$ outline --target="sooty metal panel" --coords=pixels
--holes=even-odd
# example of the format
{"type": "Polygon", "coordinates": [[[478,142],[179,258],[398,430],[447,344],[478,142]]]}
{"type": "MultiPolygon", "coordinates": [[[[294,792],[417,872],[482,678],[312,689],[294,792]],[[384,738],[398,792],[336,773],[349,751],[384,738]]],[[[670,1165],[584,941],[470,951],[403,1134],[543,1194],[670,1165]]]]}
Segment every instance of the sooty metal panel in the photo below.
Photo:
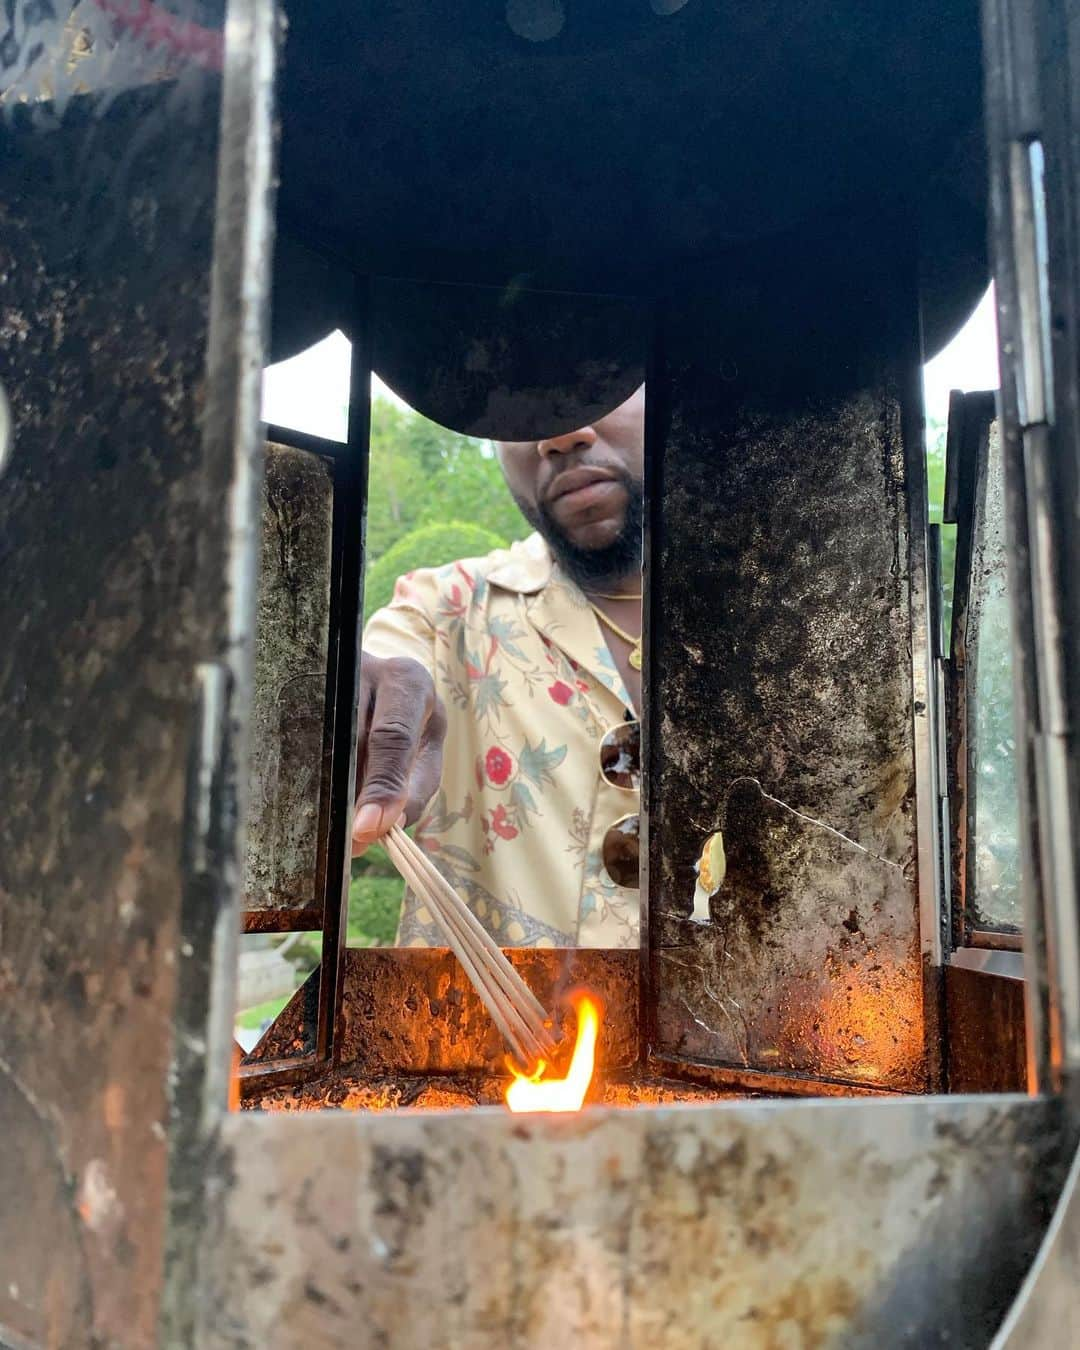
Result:
{"type": "Polygon", "coordinates": [[[652,482],[648,574],[648,919],[653,1053],[683,1060],[909,1091],[926,1090],[927,1078],[916,861],[914,704],[907,470],[910,396],[918,368],[913,288],[901,263],[874,280],[855,239],[845,262],[819,241],[791,239],[792,259],[751,257],[730,290],[671,303],[664,321],[649,440],[652,482]],[[706,924],[690,920],[697,858],[708,834],[723,828],[729,869],[706,924]],[[887,362],[861,358],[861,332],[871,326],[891,352],[887,362]]]}
{"type": "Polygon", "coordinates": [[[284,915],[294,927],[296,916],[316,929],[322,925],[322,897],[318,892],[318,832],[327,750],[324,746],[331,587],[334,468],[325,458],[293,447],[270,444],[267,450],[262,526],[262,551],[256,636],[251,775],[244,895],[248,926],[276,926],[284,915]]]}
{"type": "MultiPolygon", "coordinates": [[[[0,109],[0,261],[4,296],[0,335],[0,379],[10,401],[13,437],[10,460],[0,479],[0,627],[6,636],[0,660],[0,1134],[0,1337],[54,1345],[154,1345],[163,1240],[170,1033],[180,967],[181,826],[196,664],[223,648],[225,589],[220,572],[211,585],[205,559],[225,552],[228,492],[211,490],[199,424],[204,402],[221,81],[212,61],[176,56],[171,79],[140,80],[141,43],[111,29],[79,76],[80,96],[61,91],[71,38],[48,5],[19,7],[20,21],[43,15],[39,41],[26,46],[24,101],[0,109]]],[[[221,31],[197,29],[220,59],[221,31]]],[[[185,18],[206,20],[202,9],[187,5],[185,18]]]]}

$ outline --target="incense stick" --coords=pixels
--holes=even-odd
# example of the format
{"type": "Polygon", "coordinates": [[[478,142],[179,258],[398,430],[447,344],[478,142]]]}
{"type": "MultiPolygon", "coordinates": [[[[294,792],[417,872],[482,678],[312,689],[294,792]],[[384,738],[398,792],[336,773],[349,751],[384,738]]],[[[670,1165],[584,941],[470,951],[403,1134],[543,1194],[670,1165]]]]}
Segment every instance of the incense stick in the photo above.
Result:
{"type": "Polygon", "coordinates": [[[528,1065],[539,1056],[539,1048],[514,1010],[512,1002],[501,993],[483,967],[478,951],[463,935],[459,924],[444,907],[443,900],[428,888],[429,882],[413,857],[406,854],[395,841],[387,841],[387,852],[406,881],[427,903],[445,938],[504,1038],[522,1065],[528,1065]]]}
{"type": "Polygon", "coordinates": [[[503,1037],[520,1063],[530,1069],[537,1060],[548,1058],[556,1046],[547,1025],[548,1015],[482,924],[417,844],[397,826],[383,839],[392,862],[413,891],[426,902],[433,917],[503,1037]]]}
{"type": "MultiPolygon", "coordinates": [[[[544,1028],[549,1019],[547,1012],[512,965],[506,958],[495,940],[422,849],[403,831],[398,830],[395,840],[406,853],[412,856],[444,900],[452,913],[464,926],[491,959],[491,968],[509,997],[519,1001],[525,1009],[531,1009],[537,1028],[544,1028]]],[[[552,1042],[548,1048],[555,1049],[552,1042]]]]}
{"type": "Polygon", "coordinates": [[[524,1037],[539,1058],[555,1049],[546,1027],[547,1014],[490,936],[430,860],[404,832],[391,841],[403,853],[414,876],[418,874],[421,883],[417,892],[425,897],[444,932],[449,927],[460,944],[466,948],[474,964],[483,968],[491,978],[480,980],[486,986],[495,985],[492,994],[514,1026],[524,1037]]]}
{"type": "Polygon", "coordinates": [[[492,975],[490,954],[465,930],[458,916],[433,886],[431,877],[414,852],[403,849],[399,842],[387,840],[388,850],[395,865],[418,895],[425,900],[448,943],[515,1056],[523,1066],[531,1067],[535,1061],[545,1056],[545,1046],[539,1031],[529,1024],[528,1013],[523,1013],[492,975]]]}

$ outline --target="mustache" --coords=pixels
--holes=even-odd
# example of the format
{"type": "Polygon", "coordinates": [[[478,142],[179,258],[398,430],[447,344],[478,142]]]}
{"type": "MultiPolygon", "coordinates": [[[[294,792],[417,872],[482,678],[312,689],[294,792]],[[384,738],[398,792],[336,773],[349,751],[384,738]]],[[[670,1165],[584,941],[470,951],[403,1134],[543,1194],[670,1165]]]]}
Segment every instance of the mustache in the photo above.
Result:
{"type": "Polygon", "coordinates": [[[576,486],[576,479],[588,480],[591,475],[595,475],[595,481],[611,481],[621,484],[630,496],[641,495],[644,486],[630,474],[622,463],[584,456],[555,465],[537,485],[538,506],[543,512],[561,493],[561,481],[570,478],[576,486]]]}

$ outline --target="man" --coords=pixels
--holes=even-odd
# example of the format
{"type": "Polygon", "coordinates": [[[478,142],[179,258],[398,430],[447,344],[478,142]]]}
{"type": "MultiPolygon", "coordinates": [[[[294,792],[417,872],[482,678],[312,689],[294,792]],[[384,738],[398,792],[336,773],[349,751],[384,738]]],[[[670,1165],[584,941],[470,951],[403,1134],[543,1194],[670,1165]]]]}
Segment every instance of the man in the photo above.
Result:
{"type": "MultiPolygon", "coordinates": [[[[511,549],[410,574],[399,581],[391,604],[374,615],[365,631],[357,805],[353,839],[356,853],[382,835],[402,815],[420,822],[415,837],[501,945],[614,947],[638,944],[638,890],[616,885],[601,862],[602,841],[614,822],[637,811],[637,792],[610,785],[600,774],[600,741],[611,728],[633,718],[640,704],[641,544],[643,489],[644,388],[591,426],[536,442],[496,445],[508,487],[536,533],[511,549]]],[[[442,945],[442,937],[425,907],[407,894],[399,931],[403,945],[442,945]]]]}

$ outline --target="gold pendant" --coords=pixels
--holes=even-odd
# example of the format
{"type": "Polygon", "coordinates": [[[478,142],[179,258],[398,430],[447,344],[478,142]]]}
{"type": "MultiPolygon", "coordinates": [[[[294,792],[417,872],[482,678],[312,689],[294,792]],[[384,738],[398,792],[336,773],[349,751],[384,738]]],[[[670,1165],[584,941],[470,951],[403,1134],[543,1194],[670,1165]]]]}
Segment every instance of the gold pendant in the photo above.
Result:
{"type": "Polygon", "coordinates": [[[634,670],[638,671],[642,670],[643,658],[640,639],[633,647],[629,655],[629,664],[634,670]]]}

